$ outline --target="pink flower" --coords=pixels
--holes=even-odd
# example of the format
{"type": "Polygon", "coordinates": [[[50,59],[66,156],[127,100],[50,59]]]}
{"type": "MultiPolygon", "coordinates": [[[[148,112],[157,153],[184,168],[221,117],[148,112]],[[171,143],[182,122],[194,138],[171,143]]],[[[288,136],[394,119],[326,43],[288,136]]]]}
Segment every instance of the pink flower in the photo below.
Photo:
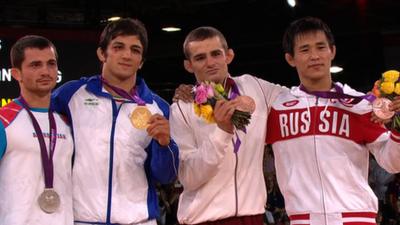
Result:
{"type": "Polygon", "coordinates": [[[214,90],[212,86],[210,85],[206,85],[207,95],[208,98],[213,98],[214,96],[214,90]]]}
{"type": "Polygon", "coordinates": [[[202,84],[201,84],[197,86],[195,96],[195,102],[198,104],[202,104],[207,102],[207,87],[202,84]]]}

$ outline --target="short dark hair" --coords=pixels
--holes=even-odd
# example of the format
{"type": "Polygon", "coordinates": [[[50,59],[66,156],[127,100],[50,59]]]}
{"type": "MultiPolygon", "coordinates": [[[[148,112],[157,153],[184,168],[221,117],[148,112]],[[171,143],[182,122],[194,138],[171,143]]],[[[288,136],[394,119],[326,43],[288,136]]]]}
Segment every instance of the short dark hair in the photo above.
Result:
{"type": "Polygon", "coordinates": [[[147,53],[148,45],[148,38],[147,31],[143,23],[137,19],[128,18],[125,18],[109,23],[103,30],[100,37],[99,44],[99,48],[104,52],[105,52],[110,42],[118,36],[137,35],[143,47],[143,51],[142,55],[143,61],[147,53]]]}
{"type": "Polygon", "coordinates": [[[305,17],[292,22],[286,30],[284,34],[282,43],[284,52],[289,54],[293,56],[294,54],[294,48],[295,40],[298,35],[320,31],[324,32],[328,41],[330,47],[335,46],[335,41],[332,33],[330,29],[327,24],[318,18],[312,17],[305,17]]]}
{"type": "Polygon", "coordinates": [[[56,58],[58,58],[57,50],[52,42],[46,38],[42,36],[34,35],[28,35],[23,37],[16,41],[14,45],[12,47],[10,53],[10,58],[12,67],[16,68],[21,69],[22,63],[25,59],[25,49],[30,48],[37,48],[41,50],[47,48],[52,48],[54,51],[56,58]]]}
{"type": "Polygon", "coordinates": [[[228,45],[226,40],[224,36],[220,31],[213,27],[207,26],[203,26],[195,29],[190,32],[186,37],[183,46],[183,51],[186,58],[187,59],[191,58],[188,49],[188,45],[190,42],[197,41],[202,41],[206,39],[215,37],[219,37],[220,40],[223,48],[226,52],[228,49],[228,45]]]}

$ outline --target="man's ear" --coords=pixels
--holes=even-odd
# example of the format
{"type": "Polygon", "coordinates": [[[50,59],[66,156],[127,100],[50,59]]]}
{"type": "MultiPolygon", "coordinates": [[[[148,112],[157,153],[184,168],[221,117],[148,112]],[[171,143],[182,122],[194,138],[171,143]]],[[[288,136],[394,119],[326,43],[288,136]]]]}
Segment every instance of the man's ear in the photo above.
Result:
{"type": "Polygon", "coordinates": [[[106,61],[106,58],[104,53],[100,47],[98,47],[96,52],[99,60],[103,63],[106,61]]]}
{"type": "Polygon", "coordinates": [[[336,46],[334,45],[332,45],[331,49],[332,55],[331,54],[331,59],[332,61],[335,57],[336,53],[336,46]]]}
{"type": "Polygon", "coordinates": [[[233,61],[235,55],[233,49],[228,49],[226,53],[226,63],[229,64],[233,61]]]}
{"type": "Polygon", "coordinates": [[[296,66],[294,60],[293,56],[291,54],[287,53],[285,53],[285,58],[287,62],[290,66],[294,67],[296,66]]]}
{"type": "Polygon", "coordinates": [[[141,69],[144,63],[144,61],[142,60],[138,68],[139,69],[141,69]]]}
{"type": "Polygon", "coordinates": [[[21,73],[20,69],[16,68],[11,68],[11,74],[13,78],[19,82],[21,81],[21,73]]]}
{"type": "Polygon", "coordinates": [[[186,60],[188,59],[184,60],[184,68],[190,73],[194,73],[193,70],[192,65],[190,61],[191,60],[186,60]]]}

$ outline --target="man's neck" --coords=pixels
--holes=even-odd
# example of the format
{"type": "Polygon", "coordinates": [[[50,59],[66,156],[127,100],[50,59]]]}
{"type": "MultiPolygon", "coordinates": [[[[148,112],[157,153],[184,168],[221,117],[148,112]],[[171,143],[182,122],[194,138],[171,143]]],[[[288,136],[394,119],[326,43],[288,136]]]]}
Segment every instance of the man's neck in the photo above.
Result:
{"type": "Polygon", "coordinates": [[[331,90],[333,81],[331,80],[330,75],[328,79],[318,80],[307,80],[301,79],[301,84],[305,87],[307,91],[327,91],[331,90]]]}
{"type": "Polygon", "coordinates": [[[24,99],[31,109],[32,108],[49,108],[50,104],[51,95],[50,93],[44,94],[43,95],[37,94],[29,93],[22,91],[21,94],[24,99]]]}
{"type": "MultiPolygon", "coordinates": [[[[122,79],[118,77],[112,76],[108,76],[104,74],[103,73],[103,78],[111,85],[124,90],[125,91],[129,93],[135,86],[136,84],[136,75],[125,79],[122,79]]],[[[107,87],[107,85],[105,85],[104,88],[108,91],[114,93],[114,91],[110,90],[112,88],[107,87]]]]}

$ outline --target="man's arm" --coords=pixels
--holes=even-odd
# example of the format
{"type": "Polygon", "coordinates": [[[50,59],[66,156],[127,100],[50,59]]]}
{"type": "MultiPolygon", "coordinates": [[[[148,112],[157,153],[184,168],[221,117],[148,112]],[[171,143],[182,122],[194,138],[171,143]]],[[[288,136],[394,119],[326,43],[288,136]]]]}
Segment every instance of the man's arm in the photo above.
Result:
{"type": "Polygon", "coordinates": [[[6,136],[5,129],[2,123],[0,121],[0,159],[2,158],[5,152],[7,145],[7,141],[6,136]]]}
{"type": "MultiPolygon", "coordinates": [[[[369,143],[367,140],[367,146],[371,152],[375,157],[378,164],[387,171],[391,173],[396,173],[400,172],[400,132],[393,129],[389,132],[383,132],[383,126],[369,121],[362,121],[366,124],[369,124],[368,129],[362,132],[366,135],[368,141],[368,135],[377,132],[383,133],[369,143]]],[[[393,103],[392,110],[399,112],[400,110],[400,100],[398,97],[393,103]]]]}
{"type": "Polygon", "coordinates": [[[158,181],[163,184],[172,182],[176,179],[178,175],[177,173],[179,165],[179,152],[178,147],[174,140],[170,136],[170,127],[168,119],[169,117],[169,107],[168,103],[158,96],[154,94],[154,99],[158,106],[162,111],[163,115],[156,114],[151,117],[149,122],[149,126],[147,129],[148,134],[153,138],[148,149],[151,155],[150,166],[152,176],[158,181]]]}
{"type": "MultiPolygon", "coordinates": [[[[273,103],[278,95],[284,90],[288,90],[288,88],[287,87],[276,84],[254,77],[261,89],[263,93],[266,105],[269,111],[273,103]]],[[[259,87],[254,87],[257,88],[259,87]]]]}
{"type": "Polygon", "coordinates": [[[179,146],[180,155],[179,178],[180,181],[186,190],[194,190],[210,180],[218,171],[218,167],[223,159],[231,141],[233,135],[215,126],[211,133],[196,138],[196,135],[199,135],[192,124],[193,117],[197,117],[191,108],[194,104],[190,103],[180,103],[174,103],[171,107],[171,115],[170,119],[171,131],[172,136],[179,146]]]}

